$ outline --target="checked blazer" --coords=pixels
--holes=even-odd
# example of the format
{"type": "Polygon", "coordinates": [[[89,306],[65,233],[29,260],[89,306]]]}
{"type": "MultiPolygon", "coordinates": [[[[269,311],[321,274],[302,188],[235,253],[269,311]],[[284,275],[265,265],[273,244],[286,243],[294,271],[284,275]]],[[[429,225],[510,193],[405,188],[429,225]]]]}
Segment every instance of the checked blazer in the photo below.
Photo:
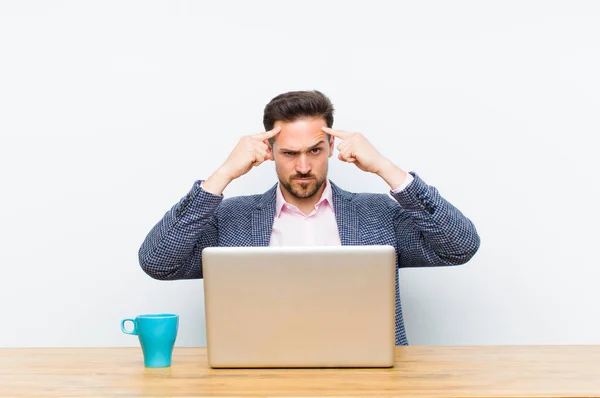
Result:
{"type": "MultiPolygon", "coordinates": [[[[420,267],[460,265],[469,261],[479,248],[480,238],[473,223],[441,196],[435,187],[427,185],[416,173],[412,172],[414,179],[404,190],[390,195],[369,193],[353,193],[343,190],[331,182],[333,198],[333,206],[342,245],[392,245],[396,249],[397,267],[420,267]]],[[[174,205],[150,231],[139,250],[139,261],[142,269],[154,279],[167,280],[202,278],[202,250],[207,247],[222,246],[268,246],[274,221],[277,184],[263,194],[225,198],[204,191],[201,187],[202,181],[197,181],[187,195],[174,205]]],[[[398,272],[396,274],[396,345],[408,345],[402,314],[399,290],[398,272]]]]}

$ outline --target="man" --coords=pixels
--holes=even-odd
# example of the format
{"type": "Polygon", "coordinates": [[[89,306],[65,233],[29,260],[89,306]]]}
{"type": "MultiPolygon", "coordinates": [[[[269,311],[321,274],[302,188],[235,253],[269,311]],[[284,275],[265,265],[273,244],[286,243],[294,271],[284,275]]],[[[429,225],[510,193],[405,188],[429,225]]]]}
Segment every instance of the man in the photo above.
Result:
{"type": "MultiPolygon", "coordinates": [[[[475,254],[479,246],[479,237],[472,222],[442,197],[434,187],[427,185],[416,173],[407,173],[379,153],[362,134],[332,129],[334,108],[328,98],[318,91],[286,92],[274,98],[265,106],[263,122],[266,132],[243,137],[220,167],[206,181],[197,181],[189,193],[169,210],[147,236],[139,251],[139,261],[145,272],[154,278],[165,280],[202,278],[202,249],[213,246],[384,245],[396,247],[398,267],[444,266],[464,264],[475,254]],[[340,140],[338,160],[355,164],[360,170],[378,175],[391,187],[390,194],[360,194],[344,191],[327,179],[328,161],[333,154],[336,140],[340,140]],[[274,161],[279,182],[263,194],[222,199],[225,186],[266,161],[274,161]]],[[[396,345],[407,345],[398,288],[396,294],[396,345]]]]}

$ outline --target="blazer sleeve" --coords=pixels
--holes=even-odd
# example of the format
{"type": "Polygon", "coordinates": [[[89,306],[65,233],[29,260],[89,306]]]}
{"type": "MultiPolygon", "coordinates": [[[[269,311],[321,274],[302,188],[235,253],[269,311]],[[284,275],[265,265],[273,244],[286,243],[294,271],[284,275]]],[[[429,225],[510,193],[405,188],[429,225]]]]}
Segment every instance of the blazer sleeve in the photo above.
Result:
{"type": "Polygon", "coordinates": [[[391,194],[400,205],[395,214],[395,223],[398,245],[399,267],[443,266],[465,264],[478,251],[480,244],[480,238],[473,223],[455,207],[441,196],[435,187],[427,185],[417,174],[410,172],[415,178],[403,191],[391,194]]]}
{"type": "Polygon", "coordinates": [[[161,280],[192,279],[202,278],[202,264],[201,255],[204,248],[218,245],[218,229],[216,211],[223,199],[222,195],[218,196],[203,190],[201,186],[202,181],[197,181],[187,195],[174,205],[152,229],[143,242],[138,252],[139,262],[143,270],[152,278],[161,280]]]}

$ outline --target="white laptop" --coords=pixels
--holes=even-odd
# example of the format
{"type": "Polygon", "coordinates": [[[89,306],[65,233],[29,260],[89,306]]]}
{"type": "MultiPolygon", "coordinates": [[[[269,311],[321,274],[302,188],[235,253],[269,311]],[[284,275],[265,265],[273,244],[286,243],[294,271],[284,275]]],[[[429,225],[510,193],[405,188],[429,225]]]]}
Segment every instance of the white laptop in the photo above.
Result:
{"type": "Polygon", "coordinates": [[[204,285],[208,362],[212,368],[330,367],[392,367],[395,359],[395,292],[396,254],[393,246],[312,246],[308,247],[216,247],[204,249],[202,254],[204,285]]]}

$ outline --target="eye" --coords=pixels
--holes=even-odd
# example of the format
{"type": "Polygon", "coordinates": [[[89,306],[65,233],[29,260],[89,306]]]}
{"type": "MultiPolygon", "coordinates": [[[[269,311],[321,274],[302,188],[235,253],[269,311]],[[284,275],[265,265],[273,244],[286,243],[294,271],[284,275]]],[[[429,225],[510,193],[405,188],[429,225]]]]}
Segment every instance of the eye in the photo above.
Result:
{"type": "Polygon", "coordinates": [[[320,153],[321,149],[322,148],[313,148],[311,151],[312,154],[316,154],[320,153]]]}
{"type": "Polygon", "coordinates": [[[295,153],[294,152],[286,151],[283,153],[288,156],[293,156],[295,153]]]}

